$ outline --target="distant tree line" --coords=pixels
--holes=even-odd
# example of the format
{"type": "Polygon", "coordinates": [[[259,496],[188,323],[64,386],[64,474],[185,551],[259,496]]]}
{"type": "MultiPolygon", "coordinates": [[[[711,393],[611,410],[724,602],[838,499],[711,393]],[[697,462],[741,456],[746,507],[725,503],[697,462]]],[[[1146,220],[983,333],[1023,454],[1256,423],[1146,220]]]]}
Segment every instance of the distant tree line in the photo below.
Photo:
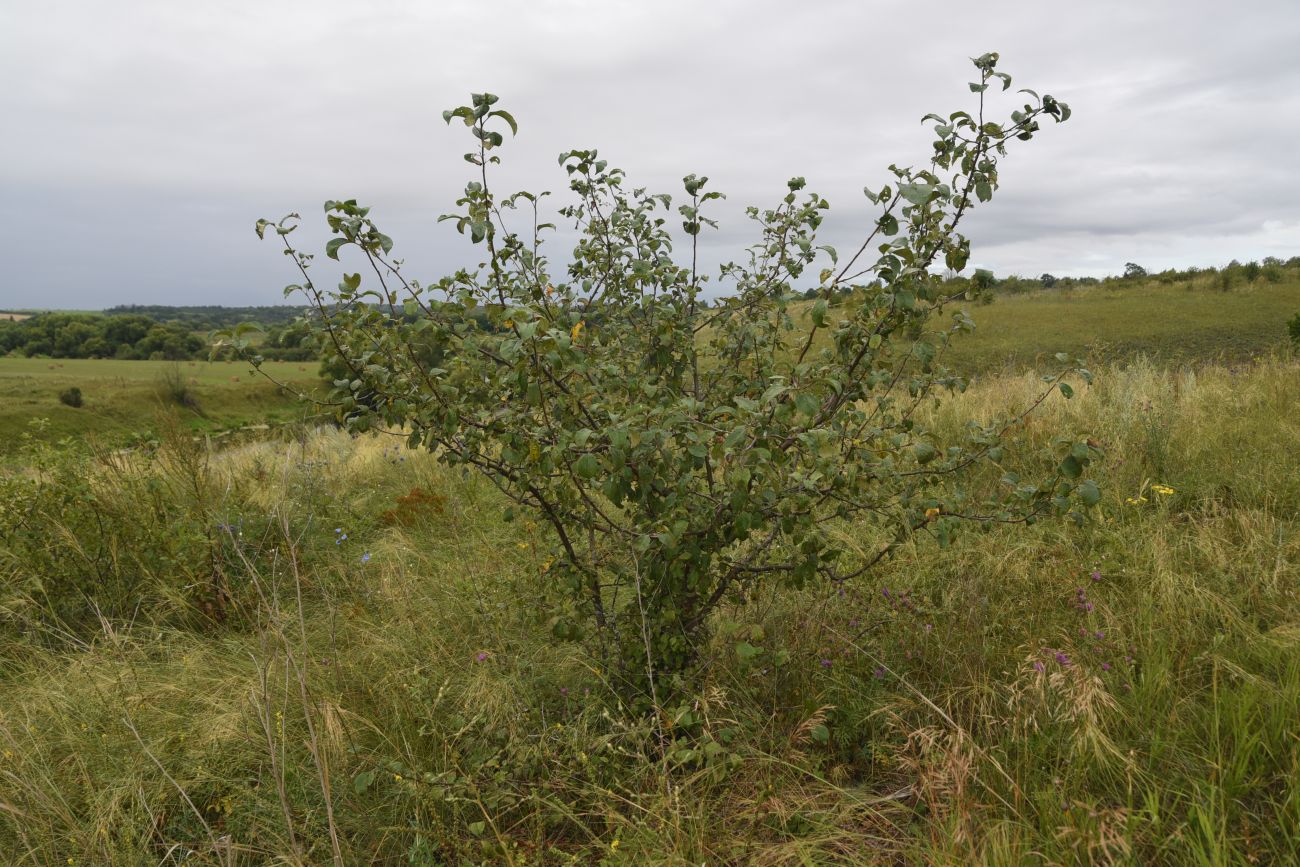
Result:
{"type": "Polygon", "coordinates": [[[265,327],[276,326],[285,327],[303,315],[306,307],[287,305],[230,307],[218,305],[175,306],[157,305],[119,305],[103,311],[105,315],[135,315],[146,316],[159,322],[182,324],[195,331],[208,331],[231,327],[246,322],[253,322],[265,327]]]}
{"type": "Polygon", "coordinates": [[[1048,272],[1034,278],[1012,275],[997,277],[990,271],[978,268],[968,277],[949,276],[946,281],[958,285],[968,282],[1004,294],[1018,294],[1046,289],[1063,290],[1091,286],[1100,286],[1119,289],[1151,282],[1163,285],[1200,283],[1226,290],[1238,285],[1253,283],[1261,279],[1270,282],[1280,282],[1288,272],[1300,273],[1300,255],[1284,261],[1276,257],[1267,257],[1260,261],[1252,261],[1244,264],[1236,260],[1223,267],[1193,267],[1152,272],[1138,263],[1127,262],[1121,275],[1102,277],[1057,277],[1048,272]]]}
{"type": "Polygon", "coordinates": [[[186,325],[179,323],[164,323],[143,315],[106,315],[77,313],[43,313],[18,321],[0,321],[0,355],[15,353],[30,357],[148,359],[182,360],[194,358],[206,352],[207,342],[186,325]]]}

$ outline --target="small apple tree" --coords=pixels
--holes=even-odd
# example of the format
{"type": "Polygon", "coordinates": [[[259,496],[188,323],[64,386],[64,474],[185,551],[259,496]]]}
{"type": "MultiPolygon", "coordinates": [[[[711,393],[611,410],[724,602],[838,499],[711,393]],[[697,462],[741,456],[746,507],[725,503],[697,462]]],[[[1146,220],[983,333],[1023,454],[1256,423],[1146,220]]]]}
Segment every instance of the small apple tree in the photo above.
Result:
{"type": "MultiPolygon", "coordinates": [[[[696,247],[717,194],[702,176],[687,175],[677,212],[685,243],[674,237],[673,198],[636,187],[592,149],[561,154],[572,197],[557,213],[578,232],[566,266],[556,269],[544,251],[541,193],[498,194],[490,181],[507,133],[517,133],[516,120],[485,92],[443,116],[464,123],[473,139],[473,176],[448,219],[484,253],[480,265],[425,285],[407,276],[367,209],[352,200],[327,202],[328,258],[359,263],[332,291],[309,277],[313,258],[289,243],[298,215],[256,225],[281,237],[303,280],[285,291],[307,296],[321,345],[340,375],[334,382],[334,405],[353,431],[394,430],[449,464],[475,468],[548,527],[555,547],[548,584],[572,598],[574,617],[554,622],[559,637],[592,637],[608,670],[640,702],[681,685],[696,661],[714,609],[762,582],[850,581],[867,572],[910,536],[923,533],[945,546],[963,524],[1027,523],[1047,514],[1072,514],[1098,500],[1097,486],[1080,478],[1097,453],[1082,439],[1060,438],[1048,477],[1027,482],[1011,472],[976,484],[973,469],[1002,461],[1008,437],[1024,414],[968,426],[960,437],[944,442],[920,421],[920,408],[967,383],[940,363],[951,338],[974,327],[958,303],[976,297],[977,286],[950,296],[931,268],[965,269],[970,251],[958,223],[997,191],[1008,147],[1036,136],[1041,120],[1068,120],[1066,104],[1034,93],[1004,121],[984,116],[989,87],[1011,83],[992,52],[975,59],[974,110],[933,115],[933,151],[924,169],[890,167],[890,183],[863,191],[878,212],[860,245],[846,254],[816,240],[829,204],[796,177],[776,207],[747,209],[757,240],[720,271],[725,291],[708,305],[696,247]],[[879,544],[864,555],[847,551],[830,529],[851,520],[879,544]]],[[[1068,398],[1067,370],[1048,377],[1036,406],[1056,388],[1068,398]]]]}

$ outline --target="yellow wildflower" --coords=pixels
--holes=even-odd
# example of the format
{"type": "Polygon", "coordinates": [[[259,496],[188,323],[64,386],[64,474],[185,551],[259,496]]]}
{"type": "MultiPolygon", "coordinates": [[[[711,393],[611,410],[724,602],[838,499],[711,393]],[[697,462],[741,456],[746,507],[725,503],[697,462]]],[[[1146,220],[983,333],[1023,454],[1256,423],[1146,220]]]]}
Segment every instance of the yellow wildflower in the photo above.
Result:
{"type": "Polygon", "coordinates": [[[574,325],[571,331],[571,340],[576,343],[583,330],[585,327],[585,321],[580,321],[574,325]]]}
{"type": "Polygon", "coordinates": [[[614,839],[610,845],[611,851],[617,851],[621,843],[620,839],[614,839]]]}
{"type": "Polygon", "coordinates": [[[1167,496],[1175,493],[1175,489],[1169,486],[1161,484],[1154,484],[1150,487],[1152,492],[1167,496]]]}
{"type": "Polygon", "coordinates": [[[1147,502],[1146,498],[1142,496],[1134,497],[1127,498],[1126,503],[1131,505],[1135,505],[1147,502]]]}
{"type": "Polygon", "coordinates": [[[937,518],[941,513],[940,508],[929,508],[925,510],[925,516],[928,521],[937,518]]]}

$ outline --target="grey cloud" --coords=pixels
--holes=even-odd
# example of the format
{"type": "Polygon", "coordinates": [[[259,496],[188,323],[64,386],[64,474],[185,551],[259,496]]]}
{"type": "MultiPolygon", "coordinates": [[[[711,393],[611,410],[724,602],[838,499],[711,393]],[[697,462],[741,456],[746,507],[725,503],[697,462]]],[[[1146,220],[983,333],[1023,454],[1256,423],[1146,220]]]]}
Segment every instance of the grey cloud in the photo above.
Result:
{"type": "Polygon", "coordinates": [[[253,239],[252,220],[299,209],[307,218],[303,238],[322,241],[319,202],[350,195],[372,204],[418,276],[430,278],[477,259],[448,226],[435,224],[465,181],[464,130],[446,129],[437,114],[475,89],[497,91],[522,122],[521,134],[506,151],[500,187],[564,190],[554,155],[567,148],[596,146],[639,184],[676,193],[685,172],[701,172],[730,197],[718,210],[724,229],[703,239],[706,262],[735,258],[750,238],[742,206],[775,202],[790,175],[802,175],[835,206],[824,240],[850,246],[871,219],[860,188],[885,182],[888,163],[919,164],[929,151],[921,114],[965,106],[970,55],[996,48],[1019,85],[1052,92],[1075,107],[1075,119],[1046,133],[1007,160],[1002,194],[968,221],[977,263],[1001,273],[1107,273],[1136,258],[1156,268],[1300,253],[1300,188],[1293,155],[1300,128],[1300,10],[1291,0],[1242,2],[1231,11],[1209,2],[900,4],[838,0],[798,8],[775,2],[612,4],[577,0],[355,4],[333,2],[100,4],[89,0],[51,0],[0,11],[0,111],[8,132],[0,141],[0,306],[98,307],[125,302],[275,303],[292,274],[271,246],[253,239]]]}

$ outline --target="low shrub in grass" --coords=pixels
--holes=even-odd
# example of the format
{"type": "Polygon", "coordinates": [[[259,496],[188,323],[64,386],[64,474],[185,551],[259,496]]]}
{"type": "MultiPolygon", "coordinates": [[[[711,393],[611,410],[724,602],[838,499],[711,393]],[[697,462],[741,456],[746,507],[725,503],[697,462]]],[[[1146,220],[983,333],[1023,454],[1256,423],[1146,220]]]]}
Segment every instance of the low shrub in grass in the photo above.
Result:
{"type": "MultiPolygon", "coordinates": [[[[962,528],[1033,522],[1050,515],[1080,517],[1101,495],[1083,473],[1099,451],[1076,431],[1061,432],[1031,476],[1003,474],[991,484],[972,484],[973,469],[1003,462],[1027,413],[1056,391],[1071,396],[1070,367],[1044,377],[1040,394],[1023,409],[941,437],[918,421],[918,409],[965,389],[966,382],[942,364],[949,341],[974,327],[961,305],[981,294],[977,288],[950,289],[930,271],[938,262],[959,273],[969,261],[969,242],[956,230],[965,215],[994,196],[1010,149],[1038,135],[1041,122],[1068,120],[1069,106],[1032,90],[1006,118],[993,121],[991,97],[1011,82],[993,52],[974,59],[973,110],[931,116],[935,138],[924,169],[890,167],[888,183],[863,191],[879,212],[858,248],[843,255],[817,238],[829,204],[794,177],[775,208],[749,208],[757,239],[718,275],[731,291],[714,305],[701,304],[709,278],[698,269],[697,243],[720,196],[697,174],[686,175],[681,202],[629,185],[624,173],[589,149],[561,155],[573,200],[558,212],[580,236],[565,275],[551,271],[544,251],[540,193],[496,191],[498,149],[518,124],[487,92],[443,114],[446,122],[461,120],[473,136],[473,175],[449,220],[485,252],[483,266],[425,285],[407,278],[390,255],[393,244],[356,200],[326,202],[329,259],[349,256],[361,266],[330,291],[312,281],[312,257],[290,243],[297,216],[256,226],[281,238],[303,281],[287,291],[304,293],[317,314],[310,320],[335,375],[332,405],[354,432],[385,428],[454,465],[483,472],[516,505],[546,527],[549,591],[570,601],[569,613],[549,624],[560,639],[585,639],[632,704],[644,711],[688,687],[718,605],[750,596],[763,582],[843,584],[864,575],[916,535],[948,545],[962,528]],[[849,519],[865,523],[863,546],[846,545],[835,530],[849,519]],[[516,233],[504,213],[525,210],[527,227],[516,233]],[[800,313],[807,282],[817,287],[806,317],[800,313]]],[[[226,336],[258,363],[255,348],[237,333],[226,336]]]]}

